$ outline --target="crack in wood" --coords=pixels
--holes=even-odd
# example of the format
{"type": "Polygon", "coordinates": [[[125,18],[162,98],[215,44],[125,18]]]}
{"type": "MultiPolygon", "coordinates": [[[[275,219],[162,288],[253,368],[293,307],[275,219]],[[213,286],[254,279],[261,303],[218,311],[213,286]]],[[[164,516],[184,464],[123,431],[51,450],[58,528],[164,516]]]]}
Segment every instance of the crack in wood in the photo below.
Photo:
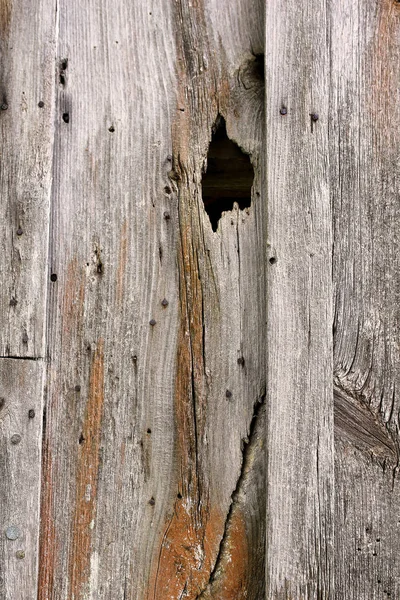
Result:
{"type": "Polygon", "coordinates": [[[230,537],[232,537],[232,522],[234,518],[236,509],[241,510],[239,507],[239,499],[250,473],[254,466],[254,460],[251,455],[258,450],[258,436],[257,425],[261,411],[265,405],[266,394],[264,392],[254,405],[253,414],[251,419],[248,437],[243,440],[241,470],[234,489],[232,493],[230,506],[225,520],[224,529],[215,563],[206,586],[197,596],[195,600],[208,600],[214,597],[213,588],[215,584],[218,580],[223,578],[225,571],[224,564],[225,560],[231,564],[234,569],[239,569],[244,566],[235,564],[231,557],[232,551],[230,548],[230,537]]]}
{"type": "Polygon", "coordinates": [[[35,361],[43,360],[43,357],[25,356],[5,355],[2,356],[0,356],[0,360],[1,359],[22,360],[35,361]]]}

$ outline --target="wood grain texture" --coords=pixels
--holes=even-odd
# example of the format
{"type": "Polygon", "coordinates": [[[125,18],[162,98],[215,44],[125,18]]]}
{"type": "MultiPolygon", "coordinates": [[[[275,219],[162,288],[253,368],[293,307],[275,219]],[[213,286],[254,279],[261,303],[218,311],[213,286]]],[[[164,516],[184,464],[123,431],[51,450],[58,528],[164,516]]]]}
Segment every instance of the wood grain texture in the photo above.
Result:
{"type": "Polygon", "coordinates": [[[264,594],[265,456],[262,435],[265,388],[264,168],[262,164],[264,89],[255,55],[263,52],[263,3],[236,0],[228,7],[216,2],[163,1],[98,3],[71,1],[58,4],[57,89],[50,269],[57,277],[50,291],[48,394],[44,447],[39,600],[120,598],[148,600],[208,597],[217,598],[237,567],[240,577],[232,585],[237,598],[257,599],[264,594]],[[212,129],[219,113],[225,117],[228,134],[251,158],[256,173],[252,193],[252,205],[245,213],[236,208],[222,216],[217,232],[213,232],[201,198],[201,180],[212,129]]]}
{"type": "Polygon", "coordinates": [[[268,219],[268,284],[267,365],[268,379],[267,402],[268,411],[267,530],[267,598],[283,600],[332,598],[334,592],[333,519],[333,489],[334,481],[332,363],[332,280],[331,276],[332,224],[329,190],[329,156],[328,133],[329,111],[329,69],[328,16],[325,5],[307,1],[290,3],[266,2],[266,140],[268,219]],[[312,121],[312,114],[318,115],[318,120],[312,121]]]}
{"type": "Polygon", "coordinates": [[[0,364],[0,538],[0,597],[5,600],[30,600],[37,597],[37,585],[39,530],[39,505],[41,458],[43,382],[43,363],[39,361],[10,359],[1,359],[0,364]]]}
{"type": "Polygon", "coordinates": [[[351,411],[344,430],[338,414],[336,420],[336,597],[363,600],[388,597],[397,598],[400,594],[399,539],[398,535],[400,506],[398,477],[399,421],[399,317],[398,310],[400,294],[399,263],[399,183],[400,106],[398,94],[400,75],[400,4],[388,0],[380,0],[357,6],[342,1],[332,4],[331,29],[332,47],[331,103],[332,109],[331,152],[334,223],[335,340],[334,347],[334,371],[337,394],[351,402],[351,411]]]}
{"type": "Polygon", "coordinates": [[[0,214],[0,275],[2,282],[0,289],[0,356],[24,356],[33,357],[44,356],[44,341],[47,262],[53,132],[55,5],[54,0],[41,0],[36,2],[17,0],[3,0],[0,4],[0,185],[1,191],[0,214]]]}

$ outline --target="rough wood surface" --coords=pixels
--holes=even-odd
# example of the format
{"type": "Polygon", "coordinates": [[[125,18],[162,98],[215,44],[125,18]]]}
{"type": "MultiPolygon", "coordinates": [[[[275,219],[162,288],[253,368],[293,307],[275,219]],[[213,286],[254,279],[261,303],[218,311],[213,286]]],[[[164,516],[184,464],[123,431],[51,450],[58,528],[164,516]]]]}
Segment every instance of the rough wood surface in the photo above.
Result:
{"type": "Polygon", "coordinates": [[[44,356],[44,340],[47,262],[53,131],[54,65],[54,30],[55,0],[26,1],[22,0],[1,0],[0,5],[0,181],[1,197],[0,210],[0,356],[22,356],[33,357],[44,356]]]}
{"type": "Polygon", "coordinates": [[[336,598],[367,600],[400,596],[399,526],[400,502],[398,477],[400,360],[399,345],[399,312],[400,286],[399,233],[400,229],[399,190],[400,105],[399,100],[400,62],[400,3],[382,0],[361,4],[340,1],[332,4],[331,28],[332,52],[331,102],[332,108],[331,153],[334,224],[335,341],[334,346],[334,367],[336,404],[339,409],[336,413],[336,511],[335,515],[336,547],[336,598]]]}
{"type": "Polygon", "coordinates": [[[268,224],[268,282],[267,365],[268,381],[267,398],[268,416],[267,523],[267,598],[283,600],[331,598],[334,592],[333,571],[333,492],[334,486],[332,359],[332,280],[331,275],[332,229],[329,189],[329,156],[328,133],[329,111],[329,47],[327,38],[328,18],[325,5],[309,1],[299,3],[294,0],[286,3],[266,2],[266,137],[268,224]],[[313,114],[318,115],[318,120],[311,119],[313,114]]]}
{"type": "Polygon", "coordinates": [[[261,146],[263,141],[263,76],[256,55],[263,53],[263,3],[236,0],[228,9],[218,2],[158,1],[149,3],[118,1],[99,11],[97,2],[61,1],[58,6],[57,87],[50,268],[57,275],[50,292],[47,426],[45,434],[39,600],[119,598],[149,600],[205,597],[218,599],[243,598],[258,600],[264,593],[265,456],[263,440],[265,384],[264,187],[261,146]],[[213,124],[220,113],[226,119],[228,135],[250,156],[256,172],[252,193],[252,206],[244,212],[236,208],[222,216],[217,232],[213,232],[201,198],[201,181],[213,124]]]}
{"type": "Polygon", "coordinates": [[[371,600],[400,597],[399,391],[400,387],[399,272],[400,22],[400,3],[393,0],[373,0],[368,3],[243,0],[66,1],[0,0],[0,526],[0,599],[8,600],[371,600]],[[236,197],[242,203],[223,213],[214,232],[207,211],[216,198],[229,202],[236,197]],[[211,183],[201,187],[208,160],[218,159],[211,183]],[[208,155],[213,130],[223,121],[219,142],[208,155]],[[248,180],[254,170],[250,207],[240,209],[248,200],[248,180]]]}
{"type": "Polygon", "coordinates": [[[5,600],[31,600],[37,597],[37,583],[39,528],[39,504],[42,427],[43,379],[43,365],[41,361],[11,359],[2,359],[0,363],[0,535],[0,597],[5,600]]]}

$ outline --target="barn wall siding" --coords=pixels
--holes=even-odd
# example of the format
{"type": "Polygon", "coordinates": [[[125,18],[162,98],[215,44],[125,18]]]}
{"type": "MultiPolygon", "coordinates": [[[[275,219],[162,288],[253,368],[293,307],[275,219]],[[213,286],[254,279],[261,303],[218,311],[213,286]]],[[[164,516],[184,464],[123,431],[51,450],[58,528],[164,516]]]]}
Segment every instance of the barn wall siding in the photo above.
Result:
{"type": "Polygon", "coordinates": [[[42,0],[36,2],[0,1],[0,226],[1,232],[0,285],[0,596],[6,600],[182,600],[269,600],[374,599],[400,596],[398,474],[398,260],[399,2],[376,0],[366,4],[294,2],[191,0],[114,1],[42,0]],[[205,172],[214,178],[201,194],[205,172]],[[221,198],[229,209],[221,213],[221,198]]]}

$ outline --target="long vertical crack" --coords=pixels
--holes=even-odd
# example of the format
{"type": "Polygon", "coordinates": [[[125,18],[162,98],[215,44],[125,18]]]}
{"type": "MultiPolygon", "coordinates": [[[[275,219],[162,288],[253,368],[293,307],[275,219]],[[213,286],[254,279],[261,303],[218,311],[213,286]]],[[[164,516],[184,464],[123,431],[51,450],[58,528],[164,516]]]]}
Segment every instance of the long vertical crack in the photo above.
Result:
{"type": "MultiPolygon", "coordinates": [[[[224,531],[220,544],[218,553],[213,570],[210,575],[208,585],[201,591],[196,600],[210,600],[213,598],[222,598],[218,589],[220,581],[224,578],[226,564],[232,561],[232,548],[233,544],[232,535],[233,522],[237,511],[241,511],[245,508],[246,496],[245,491],[257,467],[257,462],[259,459],[262,470],[263,464],[263,430],[262,413],[265,414],[265,392],[257,401],[254,407],[248,438],[243,441],[241,470],[234,490],[231,496],[231,502],[225,522],[224,531]]],[[[233,564],[234,569],[238,566],[233,564]]]]}

